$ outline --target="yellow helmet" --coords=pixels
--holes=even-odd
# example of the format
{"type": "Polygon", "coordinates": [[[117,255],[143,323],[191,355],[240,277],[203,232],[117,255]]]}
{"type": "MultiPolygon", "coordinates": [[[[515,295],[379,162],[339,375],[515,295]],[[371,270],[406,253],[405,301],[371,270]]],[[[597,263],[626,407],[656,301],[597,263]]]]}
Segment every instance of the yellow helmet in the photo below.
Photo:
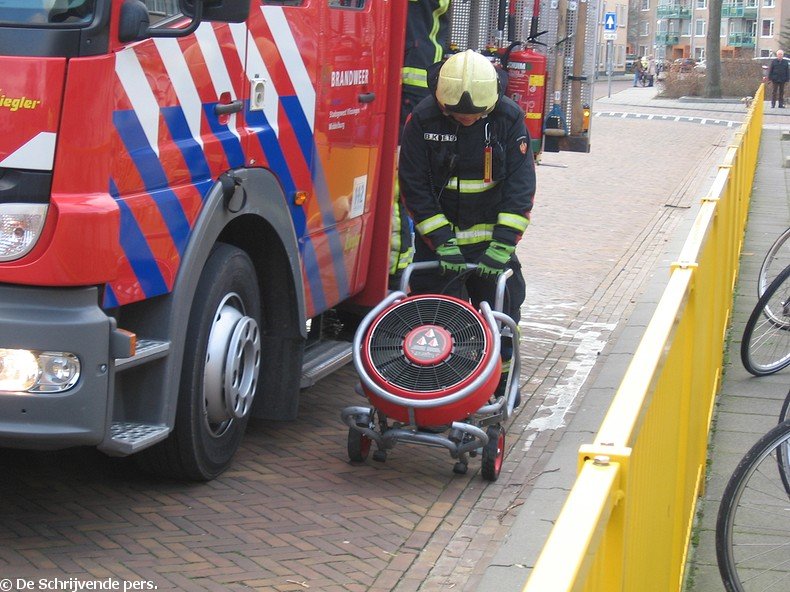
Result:
{"type": "Polygon", "coordinates": [[[436,91],[436,99],[443,110],[451,112],[466,114],[489,113],[494,109],[499,97],[498,75],[492,63],[484,56],[471,50],[452,55],[442,66],[439,73],[436,91]]]}

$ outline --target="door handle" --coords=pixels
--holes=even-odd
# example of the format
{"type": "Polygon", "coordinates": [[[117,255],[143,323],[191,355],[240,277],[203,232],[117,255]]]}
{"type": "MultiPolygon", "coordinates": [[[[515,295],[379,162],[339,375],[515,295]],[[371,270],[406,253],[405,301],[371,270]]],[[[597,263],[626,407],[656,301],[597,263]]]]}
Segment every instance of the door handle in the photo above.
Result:
{"type": "Polygon", "coordinates": [[[358,98],[359,102],[364,103],[368,103],[372,102],[375,98],[375,93],[373,92],[369,92],[371,93],[359,93],[358,98]]]}
{"type": "Polygon", "coordinates": [[[242,111],[244,104],[242,100],[235,100],[228,103],[218,103],[214,108],[215,114],[219,116],[223,115],[227,115],[238,112],[242,111]]]}

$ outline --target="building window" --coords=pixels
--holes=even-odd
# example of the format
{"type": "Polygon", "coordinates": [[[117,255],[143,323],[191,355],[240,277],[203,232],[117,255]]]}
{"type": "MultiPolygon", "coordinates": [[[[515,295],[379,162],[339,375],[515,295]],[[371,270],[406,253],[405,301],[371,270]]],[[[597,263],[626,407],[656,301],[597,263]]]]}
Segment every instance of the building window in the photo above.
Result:
{"type": "Polygon", "coordinates": [[[769,49],[761,49],[760,52],[760,57],[771,57],[771,53],[769,49]]]}
{"type": "Polygon", "coordinates": [[[707,7],[707,0],[695,0],[695,8],[698,9],[706,9],[707,7]]]}
{"type": "Polygon", "coordinates": [[[641,10],[645,11],[646,10],[650,10],[650,0],[641,0],[641,10]]]}
{"type": "Polygon", "coordinates": [[[722,19],[720,26],[720,37],[726,37],[727,35],[728,24],[726,20],[722,19]]]}
{"type": "Polygon", "coordinates": [[[177,0],[145,0],[145,4],[148,10],[150,22],[151,25],[155,25],[161,21],[172,17],[181,13],[177,0]]]}
{"type": "Polygon", "coordinates": [[[687,37],[691,36],[691,28],[692,24],[691,20],[683,20],[682,23],[681,35],[683,36],[687,36],[687,37]]]}
{"type": "Polygon", "coordinates": [[[706,34],[706,21],[702,19],[697,19],[695,22],[695,37],[704,37],[706,34]]]}
{"type": "Polygon", "coordinates": [[[763,6],[769,8],[776,6],[774,0],[764,0],[763,2],[763,6]]]}
{"type": "Polygon", "coordinates": [[[650,22],[646,20],[642,20],[644,21],[640,21],[639,35],[642,36],[648,36],[650,33],[650,22]]]}
{"type": "Polygon", "coordinates": [[[704,59],[705,53],[705,48],[695,48],[694,55],[695,60],[699,61],[704,59]]]}
{"type": "Polygon", "coordinates": [[[763,19],[761,29],[761,37],[773,37],[774,33],[774,19],[763,19]]]}

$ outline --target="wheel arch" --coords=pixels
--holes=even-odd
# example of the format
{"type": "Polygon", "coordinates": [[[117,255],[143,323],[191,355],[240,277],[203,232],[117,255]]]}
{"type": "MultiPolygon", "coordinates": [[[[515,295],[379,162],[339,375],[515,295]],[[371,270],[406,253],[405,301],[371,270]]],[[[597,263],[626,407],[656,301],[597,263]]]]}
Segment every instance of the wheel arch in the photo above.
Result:
{"type": "Polygon", "coordinates": [[[207,193],[204,206],[193,228],[188,245],[184,251],[172,291],[166,296],[132,306],[124,314],[123,325],[143,336],[152,335],[170,342],[169,355],[146,373],[136,386],[147,405],[156,405],[159,420],[172,429],[175,422],[188,323],[197,285],[204,267],[216,244],[225,243],[245,251],[252,261],[257,273],[262,305],[262,345],[267,351],[262,363],[261,378],[253,406],[252,415],[279,419],[294,419],[297,411],[300,372],[282,372],[290,364],[301,366],[306,331],[304,295],[297,238],[286,198],[274,174],[265,169],[239,169],[228,173],[235,186],[232,197],[228,200],[222,182],[217,182],[207,193]]]}

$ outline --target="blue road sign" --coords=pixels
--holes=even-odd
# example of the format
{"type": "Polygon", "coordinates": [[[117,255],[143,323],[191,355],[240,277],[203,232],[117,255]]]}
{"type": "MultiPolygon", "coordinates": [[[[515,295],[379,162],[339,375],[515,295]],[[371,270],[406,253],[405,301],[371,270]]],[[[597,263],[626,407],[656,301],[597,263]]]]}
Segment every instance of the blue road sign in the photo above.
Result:
{"type": "Polygon", "coordinates": [[[615,31],[617,27],[617,17],[615,12],[606,12],[604,16],[604,31],[615,31]]]}

